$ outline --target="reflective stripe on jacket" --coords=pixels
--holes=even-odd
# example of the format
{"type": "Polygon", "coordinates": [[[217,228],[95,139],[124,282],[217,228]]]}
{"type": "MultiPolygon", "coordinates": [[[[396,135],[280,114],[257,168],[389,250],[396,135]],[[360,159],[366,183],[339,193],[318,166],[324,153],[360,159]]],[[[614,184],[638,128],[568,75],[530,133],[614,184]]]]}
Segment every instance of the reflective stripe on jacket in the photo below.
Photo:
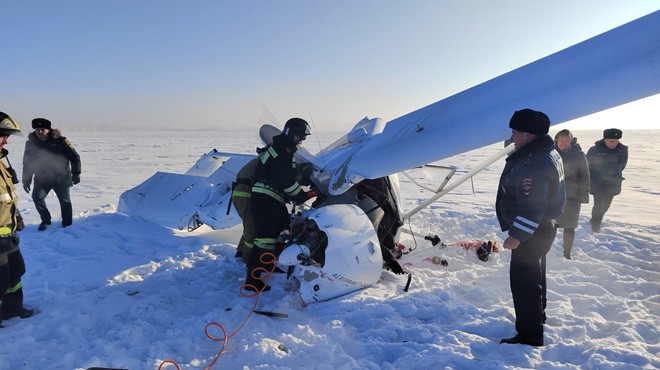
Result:
{"type": "Polygon", "coordinates": [[[264,152],[259,155],[259,165],[255,172],[255,183],[251,191],[266,194],[274,198],[283,203],[287,201],[292,200],[303,202],[307,199],[306,194],[302,189],[297,180],[296,162],[292,152],[287,147],[287,138],[281,135],[273,137],[273,144],[264,152]]]}
{"type": "MultiPolygon", "coordinates": [[[[0,161],[0,235],[11,235],[15,230],[17,222],[18,210],[18,197],[16,193],[11,174],[8,170],[8,166],[2,161],[0,161]]],[[[4,158],[7,153],[3,148],[0,158],[4,158]]]]}

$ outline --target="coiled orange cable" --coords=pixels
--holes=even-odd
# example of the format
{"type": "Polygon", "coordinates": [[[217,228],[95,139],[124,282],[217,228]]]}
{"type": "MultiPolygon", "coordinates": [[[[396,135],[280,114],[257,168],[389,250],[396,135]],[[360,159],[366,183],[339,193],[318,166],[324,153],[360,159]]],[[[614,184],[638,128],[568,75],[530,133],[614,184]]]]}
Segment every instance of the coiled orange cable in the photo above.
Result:
{"type": "MultiPolygon", "coordinates": [[[[222,345],[209,365],[204,370],[210,370],[216,363],[226,347],[229,339],[236,335],[242,329],[254,312],[259,300],[261,294],[268,286],[267,284],[277,265],[277,257],[272,253],[263,253],[260,257],[260,262],[264,265],[272,265],[269,271],[264,267],[259,267],[252,270],[251,274],[254,279],[260,279],[259,275],[263,272],[267,273],[261,279],[264,283],[263,289],[259,290],[252,284],[243,284],[240,288],[240,295],[247,298],[256,297],[255,301],[250,311],[244,320],[232,334],[228,335],[227,331],[224,326],[216,322],[208,322],[204,330],[206,337],[215,342],[222,342],[222,345]],[[209,327],[218,327],[222,332],[222,337],[215,337],[209,333],[209,327]],[[249,293],[247,292],[248,288],[250,288],[249,293]]],[[[162,370],[165,365],[174,365],[177,370],[181,370],[177,362],[173,360],[169,359],[161,363],[158,370],[162,370]]]]}

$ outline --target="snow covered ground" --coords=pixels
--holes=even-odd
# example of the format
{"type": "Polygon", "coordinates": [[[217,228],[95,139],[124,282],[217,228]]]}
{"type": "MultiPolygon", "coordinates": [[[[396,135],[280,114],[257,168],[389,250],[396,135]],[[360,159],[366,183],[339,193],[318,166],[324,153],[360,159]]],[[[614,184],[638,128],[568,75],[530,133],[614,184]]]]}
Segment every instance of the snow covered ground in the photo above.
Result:
{"type": "MultiPolygon", "coordinates": [[[[31,319],[10,319],[1,330],[0,369],[83,369],[94,366],[138,369],[176,368],[165,360],[175,360],[183,370],[209,367],[222,345],[206,337],[205,328],[210,322],[222,325],[231,335],[214,369],[491,369],[518,368],[567,369],[635,369],[660,367],[660,187],[659,130],[625,131],[622,142],[630,146],[630,157],[622,192],[606,216],[601,234],[592,234],[587,226],[591,205],[583,207],[571,262],[562,257],[560,232],[548,257],[548,317],[544,348],[499,344],[500,338],[514,335],[514,314],[508,282],[510,251],[495,252],[487,262],[481,262],[473,251],[454,246],[441,249],[404,234],[403,243],[417,249],[403,259],[413,280],[405,293],[406,277],[384,272],[378,285],[334,300],[304,307],[296,293],[287,289],[283,276],[273,275],[271,291],[261,295],[256,308],[288,314],[284,319],[249,314],[256,300],[239,296],[239,289],[245,275],[244,266],[233,258],[240,228],[211,232],[203,228],[192,233],[165,229],[116,212],[119,195],[159,171],[182,173],[211,148],[231,152],[252,153],[259,143],[256,126],[238,131],[147,131],[121,132],[63,129],[81,154],[83,166],[82,182],[72,189],[75,217],[73,227],[60,228],[57,201],[52,193],[48,200],[56,222],[45,232],[36,231],[39,219],[29,196],[20,189],[20,207],[28,227],[20,234],[28,271],[23,280],[27,306],[39,311],[31,319]],[[450,262],[446,267],[428,262],[435,255],[450,262]]],[[[494,211],[495,191],[503,163],[501,159],[474,178],[454,191],[414,217],[408,226],[418,233],[436,233],[447,243],[466,240],[502,240],[494,211]]],[[[464,172],[502,147],[498,144],[442,161],[464,172]]],[[[411,209],[430,195],[402,177],[402,193],[406,209],[411,209]]],[[[312,153],[343,134],[320,130],[305,143],[312,153]]],[[[12,137],[9,146],[11,163],[20,171],[25,138],[12,137]]],[[[601,135],[600,131],[575,132],[585,152],[601,135]]],[[[208,332],[214,337],[221,337],[223,332],[212,323],[208,332]]]]}

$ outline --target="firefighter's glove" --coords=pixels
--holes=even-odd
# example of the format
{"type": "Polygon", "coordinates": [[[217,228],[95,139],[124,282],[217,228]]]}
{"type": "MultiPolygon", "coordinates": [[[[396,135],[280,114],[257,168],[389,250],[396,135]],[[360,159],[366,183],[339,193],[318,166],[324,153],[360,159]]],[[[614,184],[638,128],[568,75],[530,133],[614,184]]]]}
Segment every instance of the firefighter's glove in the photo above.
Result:
{"type": "Polygon", "coordinates": [[[80,175],[73,175],[72,177],[72,181],[74,185],[79,183],[80,181],[80,175]]]}
{"type": "Polygon", "coordinates": [[[307,197],[307,199],[311,199],[312,198],[317,197],[322,194],[320,190],[316,188],[314,188],[312,189],[306,193],[307,197]]]}
{"type": "Polygon", "coordinates": [[[24,183],[23,185],[23,189],[29,194],[31,190],[30,184],[28,183],[24,183]]]}

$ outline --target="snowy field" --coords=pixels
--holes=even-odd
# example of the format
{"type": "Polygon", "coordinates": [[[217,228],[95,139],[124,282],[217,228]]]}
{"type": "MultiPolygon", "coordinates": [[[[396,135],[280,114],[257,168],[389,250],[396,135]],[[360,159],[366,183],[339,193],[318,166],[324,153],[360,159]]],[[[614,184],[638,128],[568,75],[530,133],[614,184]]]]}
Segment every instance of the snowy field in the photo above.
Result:
{"type": "MultiPolygon", "coordinates": [[[[404,234],[402,242],[415,250],[402,260],[413,279],[408,292],[403,291],[407,278],[384,271],[380,282],[371,288],[323,303],[303,307],[296,292],[288,290],[283,276],[273,275],[271,291],[261,295],[256,308],[288,314],[286,319],[250,314],[256,300],[239,296],[239,288],[245,276],[244,266],[233,258],[240,228],[212,232],[204,227],[192,233],[169,230],[116,212],[119,195],[159,171],[182,173],[210,149],[251,154],[259,144],[256,126],[239,131],[71,131],[61,127],[79,151],[83,165],[82,182],[73,188],[74,226],[64,229],[59,226],[59,210],[54,193],[47,199],[55,221],[45,232],[38,232],[39,217],[30,198],[19,187],[20,209],[28,227],[20,234],[28,271],[23,280],[26,306],[39,310],[33,318],[6,320],[1,330],[0,369],[85,369],[93,365],[129,369],[176,369],[165,360],[176,361],[183,370],[209,367],[223,343],[208,339],[204,329],[209,322],[221,325],[231,334],[226,347],[213,368],[222,369],[609,369],[660,369],[660,186],[660,130],[624,131],[622,142],[631,148],[622,194],[616,198],[604,221],[602,234],[592,234],[588,226],[591,204],[583,206],[571,261],[563,259],[560,232],[548,257],[548,303],[545,348],[499,344],[500,338],[514,336],[514,314],[508,281],[510,251],[495,253],[484,263],[473,252],[454,245],[441,249],[404,234]],[[449,261],[446,267],[427,262],[434,255],[449,261]]],[[[503,239],[494,212],[496,187],[504,163],[502,159],[416,216],[407,227],[417,232],[438,234],[445,243],[469,240],[503,239]]],[[[500,143],[440,162],[458,167],[459,176],[501,148],[500,143]]],[[[409,210],[431,195],[401,177],[404,207],[409,210]]],[[[314,153],[344,133],[319,130],[306,141],[306,148],[314,153]]],[[[11,137],[10,160],[20,173],[25,138],[11,137]]],[[[600,137],[601,131],[575,131],[584,152],[600,137]]],[[[222,331],[212,323],[208,333],[221,338],[222,331]]]]}

